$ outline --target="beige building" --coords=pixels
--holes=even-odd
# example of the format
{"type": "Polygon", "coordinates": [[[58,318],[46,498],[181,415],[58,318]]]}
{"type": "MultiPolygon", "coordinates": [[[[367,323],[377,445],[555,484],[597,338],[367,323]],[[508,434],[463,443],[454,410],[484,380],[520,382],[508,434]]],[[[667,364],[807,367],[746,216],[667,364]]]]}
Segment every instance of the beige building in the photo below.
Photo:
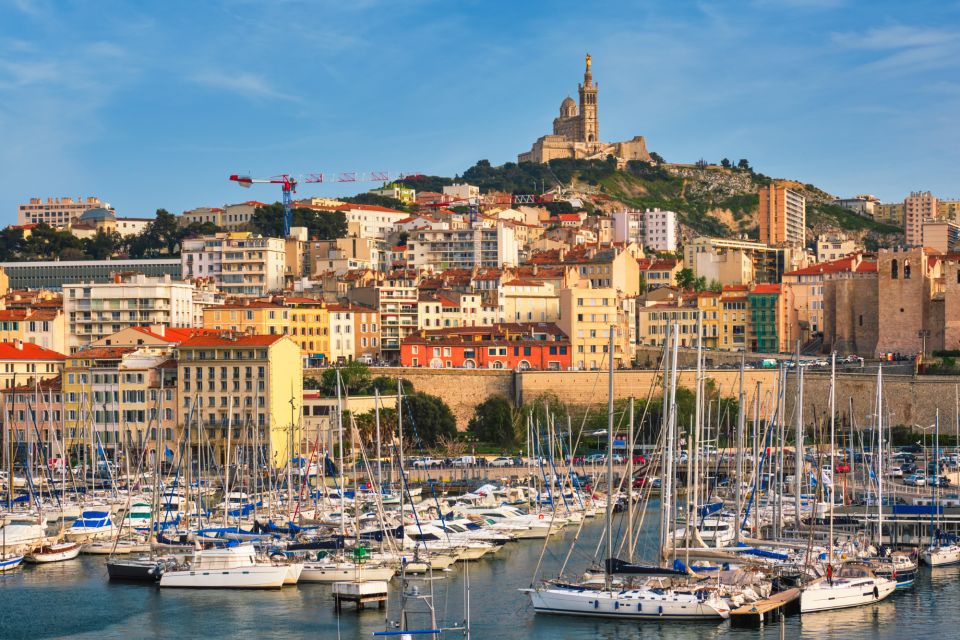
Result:
{"type": "Polygon", "coordinates": [[[520,278],[502,283],[498,290],[499,312],[498,322],[557,322],[559,318],[559,297],[553,284],[544,281],[521,279],[520,278]]]}
{"type": "Polygon", "coordinates": [[[908,247],[923,245],[923,225],[926,221],[936,219],[938,215],[938,199],[928,191],[926,192],[912,192],[903,202],[904,219],[905,241],[908,247]]]}
{"type": "Polygon", "coordinates": [[[61,373],[65,356],[58,352],[18,340],[9,342],[0,342],[0,386],[5,389],[55,377],[61,373]]]}
{"type": "Polygon", "coordinates": [[[0,310],[0,342],[21,342],[32,343],[44,348],[63,353],[67,351],[67,330],[66,317],[62,309],[50,308],[18,308],[12,309],[0,310]]]}
{"type": "Polygon", "coordinates": [[[617,291],[611,288],[578,288],[559,290],[559,301],[560,317],[556,324],[570,339],[572,351],[571,366],[576,369],[601,369],[609,366],[609,331],[611,326],[616,328],[614,360],[616,367],[629,366],[632,359],[631,345],[635,343],[635,314],[632,318],[627,313],[635,313],[635,308],[628,312],[623,309],[617,291]]]}
{"type": "Polygon", "coordinates": [[[817,250],[816,261],[820,263],[839,259],[851,254],[858,250],[856,242],[840,234],[820,234],[817,239],[817,250]]]}
{"type": "Polygon", "coordinates": [[[900,227],[904,227],[904,205],[902,201],[895,203],[884,203],[875,205],[874,210],[874,219],[880,222],[900,227]]]}
{"type": "Polygon", "coordinates": [[[546,163],[557,158],[600,159],[612,155],[623,161],[634,160],[651,161],[643,136],[636,136],[630,141],[609,143],[600,141],[599,131],[598,98],[599,86],[592,81],[592,57],[587,53],[583,83],[579,87],[579,105],[570,97],[565,98],[561,104],[559,116],[553,121],[553,134],[541,137],[533,145],[530,151],[518,155],[518,162],[546,163]]]}
{"type": "Polygon", "coordinates": [[[111,209],[110,204],[102,201],[98,197],[77,198],[65,197],[61,198],[48,198],[44,200],[40,198],[31,198],[29,202],[18,206],[17,225],[44,223],[55,228],[64,228],[72,221],[77,219],[87,210],[100,208],[111,209]]]}
{"type": "Polygon", "coordinates": [[[261,296],[269,292],[283,290],[286,265],[286,247],[283,239],[265,237],[247,232],[228,232],[184,240],[181,249],[181,267],[184,278],[212,278],[222,292],[227,295],[242,296],[261,296]]]}
{"type": "Polygon", "coordinates": [[[228,427],[232,428],[232,441],[238,446],[252,447],[255,440],[269,448],[267,464],[275,468],[282,468],[293,454],[305,451],[306,445],[302,430],[303,374],[301,350],[289,337],[281,335],[236,335],[223,337],[202,336],[189,339],[177,348],[178,388],[180,398],[178,420],[182,426],[191,421],[202,426],[218,460],[223,461],[228,427]]]}
{"type": "Polygon", "coordinates": [[[798,193],[777,184],[770,184],[759,189],[759,216],[760,242],[770,245],[793,244],[803,245],[805,241],[805,198],[798,193]]]}
{"type": "Polygon", "coordinates": [[[947,220],[928,220],[923,223],[922,228],[922,247],[929,248],[943,254],[952,253],[956,252],[960,246],[960,224],[947,220]]]}

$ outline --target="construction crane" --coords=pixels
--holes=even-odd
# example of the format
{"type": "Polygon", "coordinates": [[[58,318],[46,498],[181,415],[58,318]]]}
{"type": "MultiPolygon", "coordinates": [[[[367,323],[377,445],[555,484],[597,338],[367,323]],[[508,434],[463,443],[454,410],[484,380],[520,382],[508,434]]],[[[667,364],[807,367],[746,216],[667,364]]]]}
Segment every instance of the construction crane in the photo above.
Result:
{"type": "Polygon", "coordinates": [[[284,212],[283,227],[284,238],[289,236],[292,223],[292,194],[296,192],[297,184],[328,183],[386,182],[405,179],[415,179],[423,174],[397,174],[393,176],[387,172],[372,172],[368,173],[346,172],[344,173],[313,173],[296,176],[288,174],[282,174],[266,178],[253,178],[249,176],[233,174],[228,179],[235,182],[241,187],[248,188],[255,184],[280,184],[282,192],[282,203],[284,212]]]}

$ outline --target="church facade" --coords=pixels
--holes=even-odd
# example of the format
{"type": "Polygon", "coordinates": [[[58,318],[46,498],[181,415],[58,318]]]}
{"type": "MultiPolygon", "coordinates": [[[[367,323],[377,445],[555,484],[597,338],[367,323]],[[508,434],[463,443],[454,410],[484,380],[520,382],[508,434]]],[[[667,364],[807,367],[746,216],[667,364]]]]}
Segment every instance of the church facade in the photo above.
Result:
{"type": "Polygon", "coordinates": [[[541,137],[533,145],[530,151],[518,155],[518,162],[545,163],[558,158],[591,159],[602,159],[612,154],[622,162],[633,160],[651,161],[643,136],[636,136],[632,140],[621,142],[601,142],[599,136],[598,99],[599,86],[592,81],[592,57],[587,53],[583,83],[579,85],[579,105],[569,96],[561,103],[559,116],[553,120],[553,134],[541,137]]]}

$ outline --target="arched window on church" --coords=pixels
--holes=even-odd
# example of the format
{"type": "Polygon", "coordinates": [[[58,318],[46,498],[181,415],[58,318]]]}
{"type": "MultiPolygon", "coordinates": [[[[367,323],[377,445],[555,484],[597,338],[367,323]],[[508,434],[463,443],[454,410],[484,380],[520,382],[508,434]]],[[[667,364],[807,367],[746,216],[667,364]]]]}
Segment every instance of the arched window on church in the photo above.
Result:
{"type": "Polygon", "coordinates": [[[903,267],[903,275],[904,279],[910,279],[911,275],[911,268],[910,264],[909,259],[905,259],[903,267]]]}
{"type": "Polygon", "coordinates": [[[891,279],[898,279],[899,275],[898,270],[898,262],[895,258],[891,263],[891,279]]]}

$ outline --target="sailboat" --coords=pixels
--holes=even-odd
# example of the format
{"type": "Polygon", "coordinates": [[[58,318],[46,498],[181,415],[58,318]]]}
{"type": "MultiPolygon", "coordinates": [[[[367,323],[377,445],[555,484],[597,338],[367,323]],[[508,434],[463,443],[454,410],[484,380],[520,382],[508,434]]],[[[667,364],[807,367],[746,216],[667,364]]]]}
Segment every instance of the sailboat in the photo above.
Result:
{"type": "Polygon", "coordinates": [[[280,589],[288,577],[288,566],[284,564],[272,564],[258,563],[255,548],[249,542],[237,545],[220,548],[197,550],[189,567],[171,571],[165,571],[160,579],[160,588],[220,588],[243,589],[280,589]]]}
{"type": "Polygon", "coordinates": [[[37,564],[57,562],[69,560],[76,558],[80,554],[81,546],[73,542],[64,541],[42,546],[35,549],[26,555],[24,559],[27,563],[37,564]]]}
{"type": "MultiPolygon", "coordinates": [[[[864,563],[849,563],[840,565],[836,571],[832,570],[834,549],[833,540],[833,498],[830,504],[830,545],[826,576],[820,577],[804,586],[800,598],[800,609],[802,613],[832,610],[870,604],[886,599],[895,591],[897,584],[895,579],[878,576],[864,563]]],[[[879,440],[879,450],[877,475],[879,488],[878,505],[878,537],[882,539],[883,515],[882,483],[883,437],[882,365],[878,370],[876,411],[879,440]]],[[[829,400],[831,432],[831,461],[833,458],[833,440],[835,417],[835,353],[831,361],[831,379],[829,400]]]]}
{"type": "MultiPolygon", "coordinates": [[[[701,585],[672,585],[672,578],[653,578],[638,588],[628,588],[615,584],[611,570],[613,563],[605,563],[603,584],[566,584],[555,580],[539,586],[521,590],[529,595],[536,613],[626,619],[719,620],[729,618],[730,607],[717,593],[715,589],[701,585]]],[[[608,417],[607,486],[608,498],[613,500],[614,386],[614,349],[615,327],[611,326],[609,342],[608,417]]],[[[676,370],[674,366],[671,379],[669,418],[666,422],[668,447],[665,458],[671,457],[676,419],[676,370]]],[[[613,538],[612,507],[606,510],[605,538],[607,558],[613,558],[613,538]]],[[[673,351],[674,365],[679,341],[674,334],[673,351]]],[[[663,496],[670,496],[669,473],[663,496]]],[[[670,352],[669,335],[664,348],[670,352]]],[[[663,382],[666,388],[666,374],[663,382]]]]}

